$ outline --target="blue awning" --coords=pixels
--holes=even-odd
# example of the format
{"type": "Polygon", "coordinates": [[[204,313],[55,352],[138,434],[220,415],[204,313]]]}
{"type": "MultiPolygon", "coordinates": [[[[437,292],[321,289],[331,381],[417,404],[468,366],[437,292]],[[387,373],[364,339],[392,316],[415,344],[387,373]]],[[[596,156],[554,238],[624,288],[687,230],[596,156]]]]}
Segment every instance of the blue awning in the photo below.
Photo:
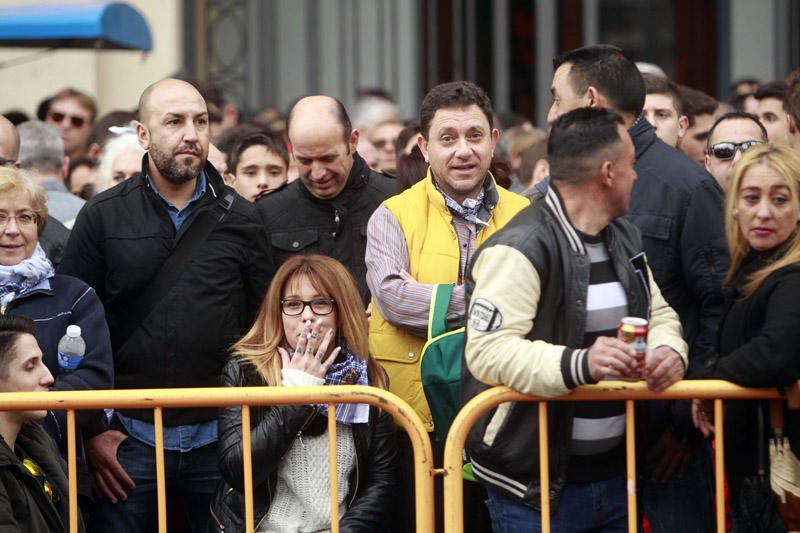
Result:
{"type": "Polygon", "coordinates": [[[59,48],[124,49],[150,51],[152,47],[152,40],[148,25],[141,13],[126,3],[105,3],[10,5],[0,6],[0,47],[54,47],[59,48]]]}

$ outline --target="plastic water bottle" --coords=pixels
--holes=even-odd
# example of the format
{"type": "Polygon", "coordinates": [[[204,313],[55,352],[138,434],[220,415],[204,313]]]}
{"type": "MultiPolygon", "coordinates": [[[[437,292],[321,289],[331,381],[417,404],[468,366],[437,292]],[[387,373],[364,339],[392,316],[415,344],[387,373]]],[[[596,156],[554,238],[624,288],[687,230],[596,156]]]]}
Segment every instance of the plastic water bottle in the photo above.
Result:
{"type": "Polygon", "coordinates": [[[85,354],[86,348],[85,342],[81,335],[81,328],[77,325],[69,325],[64,336],[60,340],[58,344],[58,363],[63,372],[70,372],[76,369],[83,359],[85,354]]]}

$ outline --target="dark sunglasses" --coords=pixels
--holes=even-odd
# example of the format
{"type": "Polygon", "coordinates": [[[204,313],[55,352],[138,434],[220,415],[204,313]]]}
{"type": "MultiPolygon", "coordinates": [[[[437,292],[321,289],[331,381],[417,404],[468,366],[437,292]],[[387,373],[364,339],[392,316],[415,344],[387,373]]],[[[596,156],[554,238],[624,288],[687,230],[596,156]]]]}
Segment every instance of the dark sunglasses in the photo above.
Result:
{"type": "Polygon", "coordinates": [[[386,139],[378,139],[372,142],[372,143],[375,148],[379,150],[383,149],[386,145],[393,142],[393,141],[386,139]]]}
{"type": "Polygon", "coordinates": [[[720,160],[728,160],[733,158],[737,150],[739,150],[743,153],[751,147],[762,144],[762,141],[754,140],[750,140],[739,143],[727,142],[721,142],[714,145],[709,148],[709,154],[720,160]]]}
{"type": "Polygon", "coordinates": [[[68,116],[72,126],[76,128],[80,128],[86,123],[86,119],[82,117],[73,115],[67,115],[63,113],[57,112],[50,112],[47,117],[54,122],[60,124],[68,116]]]}
{"type": "Polygon", "coordinates": [[[4,158],[5,157],[0,156],[0,167],[12,167],[16,164],[16,160],[4,158]]]}

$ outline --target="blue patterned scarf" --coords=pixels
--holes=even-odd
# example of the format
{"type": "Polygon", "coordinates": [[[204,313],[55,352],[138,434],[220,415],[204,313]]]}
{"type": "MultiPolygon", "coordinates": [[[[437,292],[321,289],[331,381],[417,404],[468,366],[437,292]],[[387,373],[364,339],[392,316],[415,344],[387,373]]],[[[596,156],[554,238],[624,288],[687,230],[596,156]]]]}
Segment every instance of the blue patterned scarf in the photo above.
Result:
{"type": "Polygon", "coordinates": [[[55,272],[52,264],[38,242],[32,256],[13,266],[0,266],[0,305],[5,307],[19,295],[38,285],[43,281],[54,276],[55,272]]]}
{"type": "Polygon", "coordinates": [[[489,224],[478,217],[478,213],[483,204],[485,194],[484,189],[481,189],[476,199],[468,198],[461,204],[460,204],[445,193],[433,179],[434,185],[444,198],[446,206],[462,218],[479,226],[485,227],[489,224]]]}
{"type": "MultiPolygon", "coordinates": [[[[367,363],[354,354],[345,344],[341,353],[329,368],[325,376],[325,385],[368,385],[368,376],[367,363]]],[[[344,424],[367,423],[369,419],[369,404],[336,404],[336,417],[337,421],[344,424]]],[[[327,414],[327,405],[321,405],[321,413],[327,414]]]]}

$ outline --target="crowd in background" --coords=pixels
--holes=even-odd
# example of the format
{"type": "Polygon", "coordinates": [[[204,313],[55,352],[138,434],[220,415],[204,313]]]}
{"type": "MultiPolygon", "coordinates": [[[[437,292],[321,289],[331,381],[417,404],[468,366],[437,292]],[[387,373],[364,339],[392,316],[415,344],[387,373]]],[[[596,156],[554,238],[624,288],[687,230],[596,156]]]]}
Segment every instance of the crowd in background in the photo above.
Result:
{"type": "MultiPolygon", "coordinates": [[[[329,95],[300,97],[287,109],[238,110],[214,84],[192,80],[158,80],[145,90],[137,106],[100,115],[93,95],[66,87],[41,102],[34,117],[9,109],[0,119],[0,315],[0,391],[220,386],[367,384],[390,390],[411,404],[430,433],[438,467],[443,447],[420,379],[420,356],[429,337],[437,288],[451,285],[446,328],[467,324],[462,387],[467,397],[498,383],[533,395],[556,396],[584,384],[635,374],[631,349],[613,339],[621,316],[646,316],[655,340],[647,365],[647,385],[656,392],[683,378],[723,378],[746,386],[783,387],[800,377],[800,317],[793,302],[800,287],[800,70],[783,80],[737,79],[726,102],[671,80],[655,65],[631,62],[618,48],[601,46],[573,50],[555,59],[547,132],[515,112],[494,110],[483,89],[464,81],[432,87],[415,117],[402,117],[387,90],[365,87],[349,109],[329,95]],[[75,369],[59,360],[59,341],[70,325],[79,325],[87,350],[75,369]]],[[[265,406],[250,410],[257,531],[322,531],[330,529],[325,406],[265,406]]],[[[623,406],[614,402],[587,402],[553,410],[551,484],[555,531],[626,531],[623,406]]],[[[164,421],[171,526],[177,531],[243,531],[242,420],[238,409],[169,410],[164,421]]],[[[710,409],[702,402],[649,402],[640,430],[641,512],[651,532],[714,531],[710,409]]],[[[78,414],[80,529],[151,531],[156,517],[153,415],[137,409],[78,414]]],[[[413,531],[413,448],[387,414],[369,405],[339,406],[336,414],[341,531],[413,531]]],[[[491,411],[473,430],[467,447],[477,482],[466,482],[464,511],[468,531],[535,531],[539,518],[537,414],[516,405],[491,411]]],[[[66,420],[63,412],[0,413],[0,525],[11,531],[66,531],[66,420]]],[[[734,531],[787,531],[782,507],[750,483],[765,470],[762,449],[770,433],[765,403],[730,402],[734,433],[726,442],[734,531]]],[[[796,412],[782,409],[792,450],[800,448],[796,412]]],[[[441,530],[441,485],[436,486],[437,530],[441,530]]]]}

